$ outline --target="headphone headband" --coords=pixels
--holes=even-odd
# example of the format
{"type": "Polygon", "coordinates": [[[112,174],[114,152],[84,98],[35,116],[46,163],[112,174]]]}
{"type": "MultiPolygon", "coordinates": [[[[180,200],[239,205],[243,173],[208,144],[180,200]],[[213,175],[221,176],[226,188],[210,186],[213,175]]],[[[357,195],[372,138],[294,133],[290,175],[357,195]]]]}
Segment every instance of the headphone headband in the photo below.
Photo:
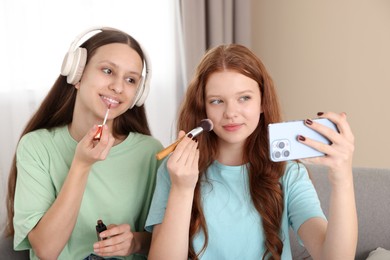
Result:
{"type": "MultiPolygon", "coordinates": [[[[82,39],[86,41],[93,36],[105,30],[112,30],[116,31],[121,32],[127,35],[126,33],[120,30],[114,28],[108,27],[93,27],[87,30],[86,30],[77,36],[72,43],[67,53],[64,58],[61,68],[61,75],[67,76],[67,83],[74,85],[78,83],[80,80],[86,64],[87,58],[87,49],[80,47],[80,42],[82,39]],[[90,34],[87,39],[83,39],[89,34],[90,34]],[[93,32],[97,32],[93,34],[93,32]]],[[[142,106],[146,99],[149,92],[150,86],[149,86],[152,73],[151,67],[151,63],[148,55],[144,48],[142,48],[141,44],[137,41],[143,53],[144,69],[144,74],[141,79],[135,95],[134,101],[130,109],[135,105],[138,106],[142,106]]]]}

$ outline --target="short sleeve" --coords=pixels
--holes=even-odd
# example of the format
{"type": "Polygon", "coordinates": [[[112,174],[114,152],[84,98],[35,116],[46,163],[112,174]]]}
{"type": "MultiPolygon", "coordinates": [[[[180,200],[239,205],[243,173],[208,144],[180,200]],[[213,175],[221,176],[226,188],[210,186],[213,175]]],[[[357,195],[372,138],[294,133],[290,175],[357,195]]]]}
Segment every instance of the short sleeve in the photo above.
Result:
{"type": "Polygon", "coordinates": [[[145,228],[148,232],[153,232],[153,226],[157,224],[161,224],[165,215],[166,207],[170,190],[171,185],[171,181],[169,175],[167,167],[167,157],[160,166],[157,172],[156,187],[153,196],[148,216],[146,221],[145,228]]]}
{"type": "Polygon", "coordinates": [[[319,198],[311,180],[310,179],[306,168],[303,164],[295,162],[289,162],[286,167],[286,172],[283,178],[284,193],[289,223],[296,234],[300,226],[306,221],[311,218],[318,217],[326,219],[320,204],[319,198]]]}
{"type": "Polygon", "coordinates": [[[28,233],[32,230],[51,205],[55,199],[55,190],[48,172],[47,162],[49,161],[49,156],[43,145],[38,142],[33,136],[28,135],[23,137],[19,143],[16,154],[17,162],[17,177],[14,208],[15,212],[14,219],[14,227],[15,231],[14,242],[14,246],[16,250],[22,250],[32,248],[27,238],[28,233]]]}

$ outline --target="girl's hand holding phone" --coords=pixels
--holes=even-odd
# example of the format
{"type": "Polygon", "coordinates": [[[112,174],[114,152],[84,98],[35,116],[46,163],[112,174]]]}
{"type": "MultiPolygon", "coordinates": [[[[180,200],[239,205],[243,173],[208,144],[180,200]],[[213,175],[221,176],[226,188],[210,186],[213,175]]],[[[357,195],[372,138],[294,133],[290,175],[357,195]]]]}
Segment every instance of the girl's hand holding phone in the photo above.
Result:
{"type": "Polygon", "coordinates": [[[338,183],[341,181],[346,180],[350,181],[352,176],[352,164],[354,149],[354,136],[347,120],[347,116],[344,112],[339,114],[331,112],[317,114],[322,118],[327,118],[336,124],[339,132],[335,132],[315,122],[305,122],[312,129],[317,131],[328,138],[331,142],[331,144],[327,145],[322,144],[308,138],[301,138],[300,142],[310,146],[324,153],[326,156],[304,159],[303,162],[306,163],[316,164],[329,167],[330,173],[330,180],[338,183]],[[347,177],[347,179],[343,178],[347,177]]]}

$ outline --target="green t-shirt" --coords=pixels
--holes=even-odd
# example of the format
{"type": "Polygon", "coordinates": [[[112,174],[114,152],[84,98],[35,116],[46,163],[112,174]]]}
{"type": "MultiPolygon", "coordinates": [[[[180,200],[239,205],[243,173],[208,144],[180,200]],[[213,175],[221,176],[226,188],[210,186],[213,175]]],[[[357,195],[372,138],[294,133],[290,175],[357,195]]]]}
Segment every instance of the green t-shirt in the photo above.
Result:
{"type": "MultiPolygon", "coordinates": [[[[106,159],[95,163],[91,169],[76,224],[68,242],[65,246],[58,259],[82,259],[93,252],[93,245],[97,240],[95,225],[98,219],[102,219],[106,225],[128,223],[134,232],[143,231],[155,184],[156,171],[160,163],[156,159],[155,154],[162,149],[161,143],[152,137],[131,132],[125,140],[111,149],[106,159]]],[[[49,130],[43,129],[26,134],[20,141],[17,150],[17,180],[15,198],[15,210],[14,225],[15,229],[14,246],[16,250],[32,249],[27,235],[51,206],[58,195],[65,180],[72,162],[77,143],[69,134],[68,127],[65,126],[49,130]]],[[[144,257],[134,255],[124,259],[144,259],[144,257]]],[[[30,250],[30,259],[38,259],[32,250],[30,250]]],[[[62,234],[52,234],[54,239],[62,234]]]]}

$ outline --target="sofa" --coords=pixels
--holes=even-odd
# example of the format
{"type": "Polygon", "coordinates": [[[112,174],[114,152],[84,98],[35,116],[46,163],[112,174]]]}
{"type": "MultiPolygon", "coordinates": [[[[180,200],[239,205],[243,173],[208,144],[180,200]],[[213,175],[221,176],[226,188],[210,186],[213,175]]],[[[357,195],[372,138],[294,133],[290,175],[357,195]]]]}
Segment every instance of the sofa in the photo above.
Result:
{"type": "MultiPolygon", "coordinates": [[[[355,260],[366,260],[370,253],[379,248],[390,250],[390,169],[382,169],[355,167],[353,170],[354,179],[355,195],[358,219],[358,241],[355,260]]],[[[330,187],[327,177],[327,168],[310,165],[307,166],[310,176],[318,194],[325,215],[328,215],[330,187]]],[[[293,256],[293,259],[312,259],[304,248],[297,241],[295,234],[290,231],[290,237],[293,256]]],[[[390,259],[389,257],[377,259],[390,259]]],[[[388,256],[390,255],[390,251],[388,251],[388,256]]]]}
{"type": "MultiPolygon", "coordinates": [[[[390,250],[390,169],[361,168],[355,167],[353,171],[354,173],[354,183],[359,225],[359,236],[355,260],[366,260],[370,253],[379,248],[390,250]]],[[[317,166],[309,165],[308,168],[310,175],[318,194],[323,209],[326,215],[328,214],[329,197],[330,191],[329,183],[327,179],[327,172],[326,168],[317,166]]],[[[0,241],[0,258],[6,260],[10,259],[17,260],[28,259],[28,251],[21,251],[15,252],[12,247],[12,238],[7,238],[2,234],[0,241]]],[[[305,248],[298,243],[295,236],[292,231],[290,235],[293,259],[311,259],[305,248]]],[[[4,227],[5,223],[1,223],[0,227],[4,227]]],[[[3,204],[2,214],[5,212],[3,204]]]]}

